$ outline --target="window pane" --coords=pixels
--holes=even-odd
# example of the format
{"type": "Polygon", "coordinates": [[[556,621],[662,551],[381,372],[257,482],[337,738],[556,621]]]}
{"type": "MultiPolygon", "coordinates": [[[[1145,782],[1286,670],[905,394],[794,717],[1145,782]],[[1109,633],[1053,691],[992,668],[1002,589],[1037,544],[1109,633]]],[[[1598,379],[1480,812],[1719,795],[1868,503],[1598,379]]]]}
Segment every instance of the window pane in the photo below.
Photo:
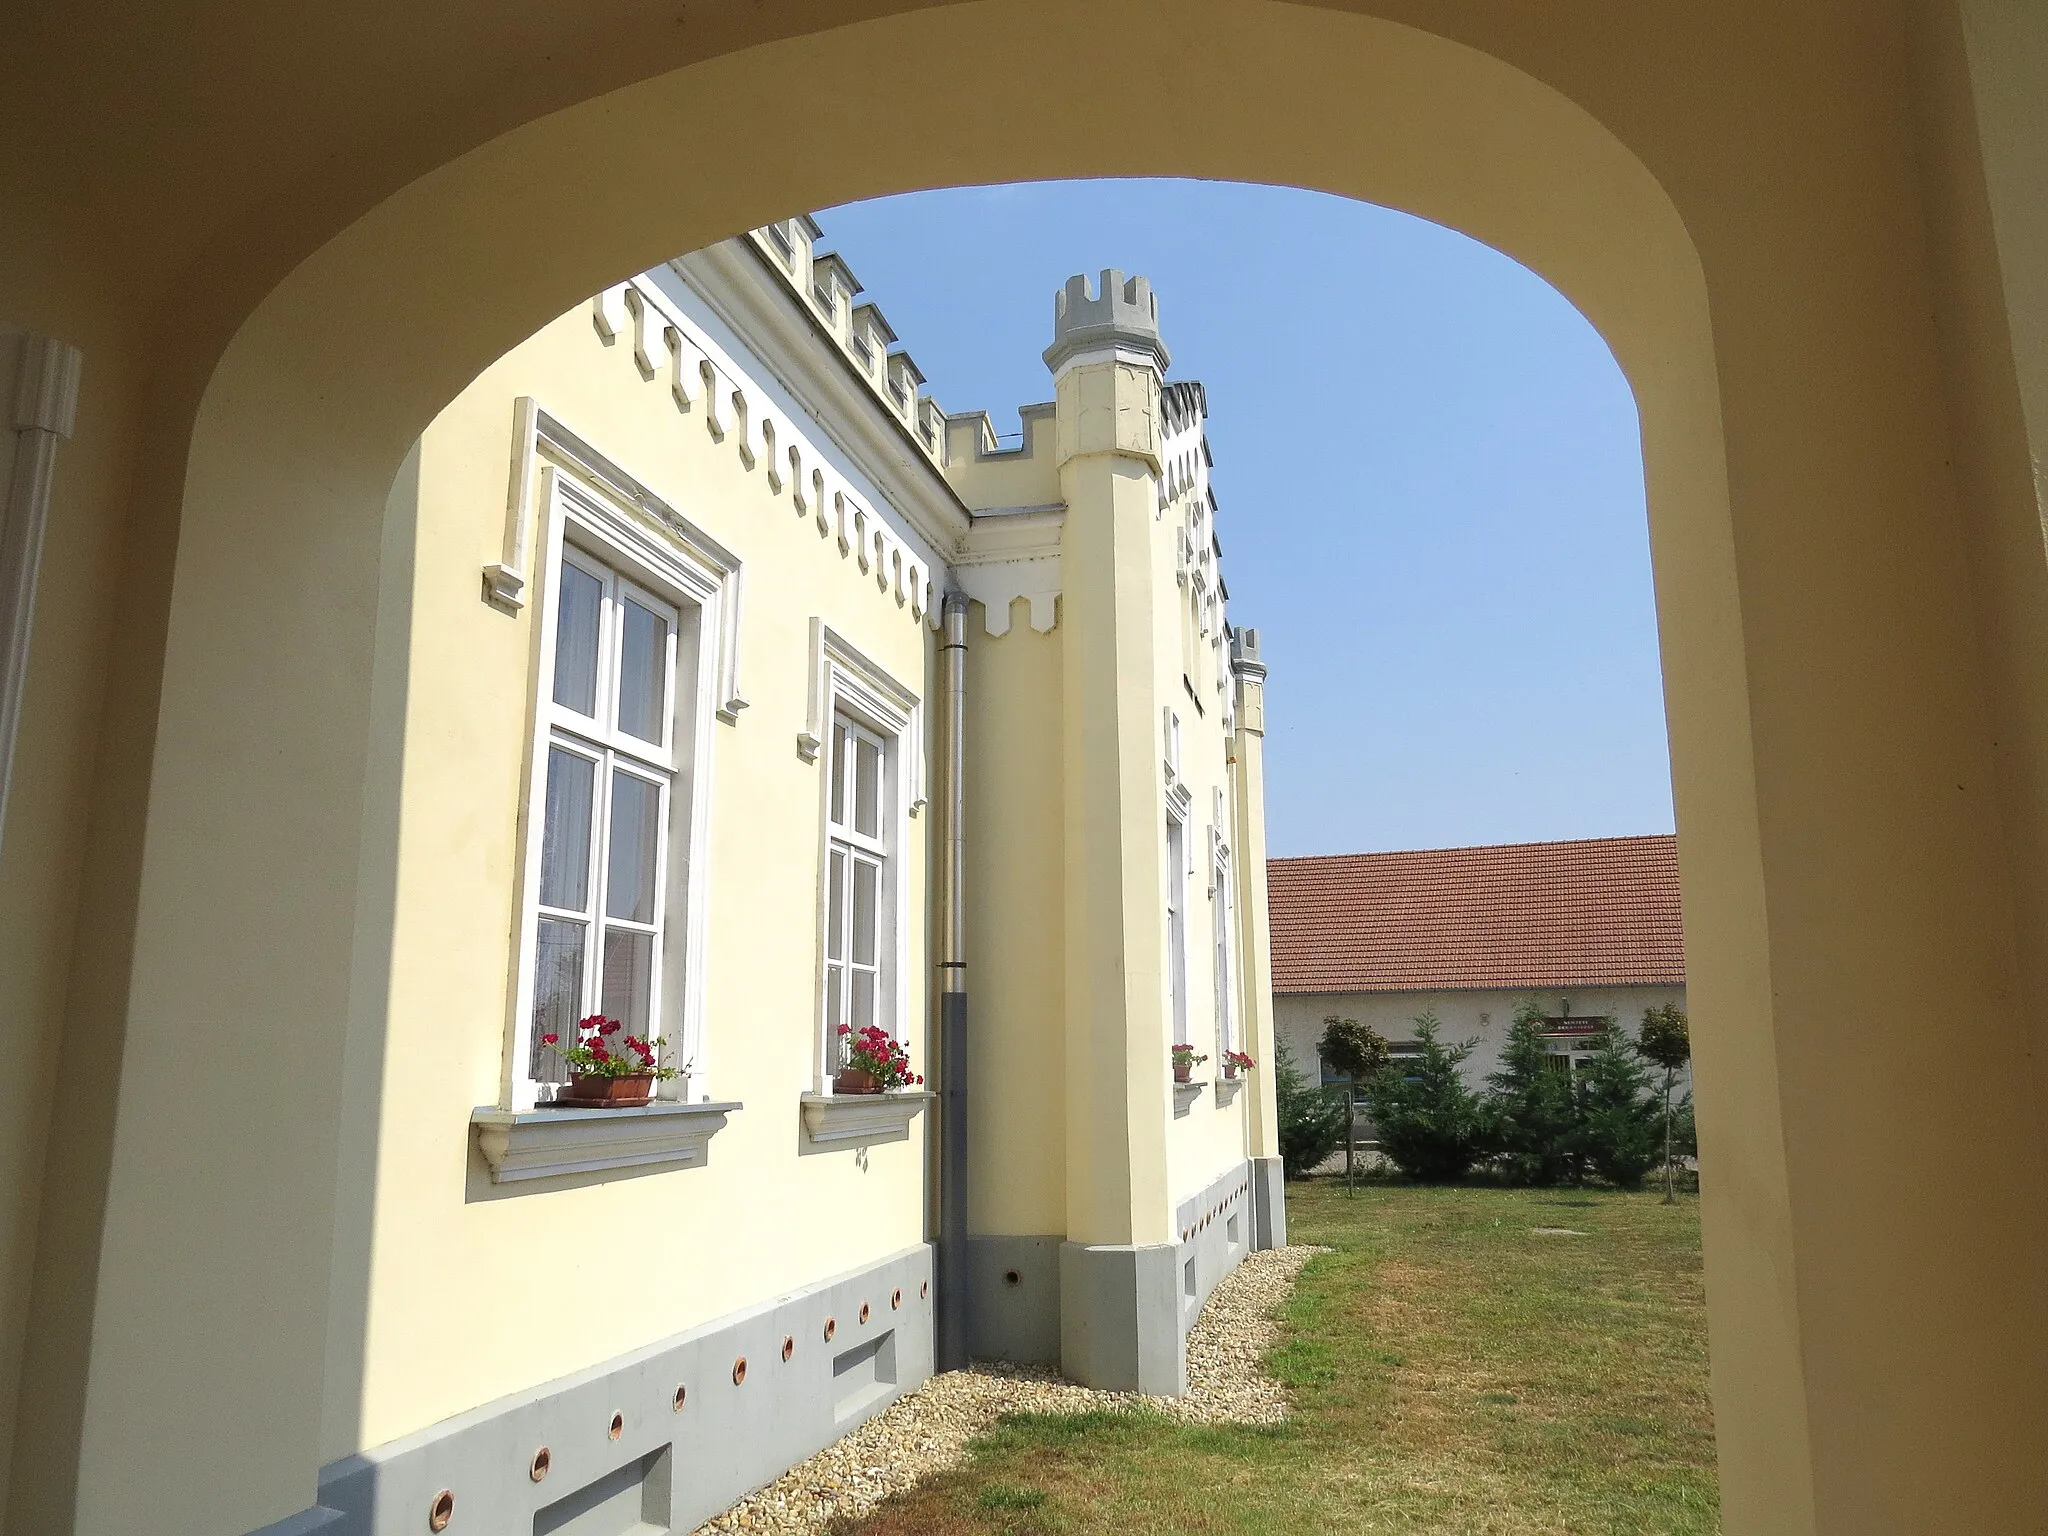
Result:
{"type": "Polygon", "coordinates": [[[592,804],[596,764],[557,746],[549,750],[541,865],[540,902],[545,906],[578,911],[587,910],[592,804]]]}
{"type": "Polygon", "coordinates": [[[846,822],[845,794],[847,777],[850,771],[848,757],[849,732],[843,723],[835,722],[832,729],[832,749],[830,761],[831,782],[829,821],[844,826],[846,822]]]}
{"type": "Polygon", "coordinates": [[[851,958],[856,964],[873,965],[877,964],[877,917],[879,877],[879,866],[867,860],[855,858],[853,868],[851,958]]]}
{"type": "Polygon", "coordinates": [[[602,584],[592,575],[565,561],[562,566],[558,594],[553,695],[554,703],[592,717],[596,714],[602,584]]]}
{"type": "Polygon", "coordinates": [[[855,827],[864,836],[877,837],[881,836],[881,753],[877,744],[864,738],[856,738],[855,827]]]}
{"type": "Polygon", "coordinates": [[[543,918],[538,923],[530,1053],[530,1075],[537,1080],[553,1082],[567,1081],[566,1069],[554,1052],[542,1044],[541,1036],[554,1032],[565,1044],[574,1042],[576,1020],[580,1017],[586,930],[583,924],[543,918]]]}
{"type": "Polygon", "coordinates": [[[830,869],[828,881],[827,948],[827,959],[838,960],[844,958],[844,934],[846,903],[847,855],[843,850],[835,848],[830,855],[830,869]]]}
{"type": "Polygon", "coordinates": [[[623,732],[657,745],[666,739],[665,728],[669,621],[628,597],[622,602],[623,624],[617,727],[623,732]]]}
{"type": "Polygon", "coordinates": [[[605,902],[607,915],[644,923],[654,922],[660,793],[657,785],[631,774],[614,769],[612,777],[607,879],[605,902]]]}
{"type": "Polygon", "coordinates": [[[856,1033],[874,1023],[876,1016],[876,1001],[875,994],[877,979],[875,973],[856,969],[851,974],[851,1023],[856,1033]]]}
{"type": "Polygon", "coordinates": [[[837,1028],[844,1018],[843,995],[845,982],[843,965],[835,963],[827,965],[826,976],[826,1020],[828,1036],[832,1043],[832,1049],[839,1054],[834,1057],[834,1061],[843,1061],[843,1048],[838,1042],[837,1028]]]}
{"type": "Polygon", "coordinates": [[[610,929],[605,934],[600,1009],[608,1017],[623,1022],[626,1033],[644,1038],[648,1035],[654,936],[610,929]]]}

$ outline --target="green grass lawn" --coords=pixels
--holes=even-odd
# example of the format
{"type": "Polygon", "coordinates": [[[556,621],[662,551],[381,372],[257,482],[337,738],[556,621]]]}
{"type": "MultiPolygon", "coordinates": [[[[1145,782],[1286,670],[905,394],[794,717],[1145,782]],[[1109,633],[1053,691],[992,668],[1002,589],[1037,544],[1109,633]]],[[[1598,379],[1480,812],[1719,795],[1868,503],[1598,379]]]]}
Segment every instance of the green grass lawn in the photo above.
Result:
{"type": "Polygon", "coordinates": [[[1654,1194],[1365,1186],[1348,1196],[1339,1181],[1289,1186],[1291,1239],[1333,1247],[1305,1270],[1271,1366],[1292,1389],[1297,1413],[1282,1429],[1186,1426],[1149,1413],[1009,1418],[975,1445],[971,1460],[844,1529],[865,1536],[982,1536],[986,1533],[1445,1533],[1451,1536],[1600,1536],[1719,1532],[1696,1196],[1662,1208],[1654,1194]],[[1537,1227],[1575,1228],[1582,1236],[1536,1236],[1537,1227]]]}

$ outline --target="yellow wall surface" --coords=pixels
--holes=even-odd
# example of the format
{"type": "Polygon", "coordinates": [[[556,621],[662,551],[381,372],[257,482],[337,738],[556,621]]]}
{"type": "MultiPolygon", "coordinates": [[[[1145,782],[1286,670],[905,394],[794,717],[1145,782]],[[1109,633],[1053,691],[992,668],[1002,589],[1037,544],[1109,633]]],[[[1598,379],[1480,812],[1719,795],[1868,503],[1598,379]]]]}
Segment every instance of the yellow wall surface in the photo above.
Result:
{"type": "Polygon", "coordinates": [[[56,6],[10,16],[0,60],[0,308],[85,349],[86,396],[61,465],[0,887],[0,980],[7,1007],[61,1015],[64,1059],[119,1086],[0,1105],[21,1184],[45,1169],[31,1257],[17,1219],[0,1272],[34,1276],[3,1320],[22,1360],[8,1493],[10,1529],[219,1536],[303,1510],[334,1427],[361,1419],[351,1292],[388,1262],[351,1184],[405,1009],[434,997],[436,1030],[474,1005],[440,997],[377,921],[408,893],[393,728],[413,704],[384,669],[405,550],[389,493],[414,440],[490,361],[584,296],[656,261],[803,208],[916,187],[1066,175],[1187,174],[1308,186],[1414,211],[1482,238],[1556,283],[1612,344],[1640,406],[1689,948],[1723,1528],[1737,1536],[2048,1528],[2048,1207],[2037,1074],[1953,1071],[1956,1060],[2041,1061],[2045,700],[2032,678],[2048,610],[2040,527],[2042,266],[2040,64],[2048,16],[2034,0],[1587,0],[1567,13],[1482,0],[1191,0],[1171,13],[1120,1],[1010,0],[927,8],[880,0],[672,10],[641,0],[412,5],[400,25],[359,10],[112,3],[86,23],[56,6]],[[1171,67],[1132,68],[1133,39],[1151,36],[1171,67]]]}
{"type": "MultiPolygon", "coordinates": [[[[427,428],[418,456],[418,501],[388,1013],[371,1176],[376,1196],[364,1253],[338,1254],[337,1288],[357,1270],[365,1287],[360,1416],[329,1422],[322,1456],[336,1457],[922,1241],[925,1116],[907,1141],[825,1151],[807,1146],[797,1109],[816,1069],[822,761],[804,762],[795,745],[810,713],[809,615],[820,615],[896,679],[926,697],[933,633],[738,456],[634,365],[630,336],[602,342],[583,304],[493,364],[427,428]],[[467,1127],[472,1106],[497,1103],[516,955],[521,830],[532,716],[537,602],[511,616],[480,599],[480,570],[500,557],[515,398],[525,395],[740,557],[748,587],[738,675],[749,704],[734,724],[712,723],[705,1031],[711,1096],[744,1103],[712,1143],[707,1167],[528,1187],[493,1185],[467,1127]]],[[[898,868],[907,885],[906,1039],[920,1068],[926,1053],[926,814],[912,816],[898,868]]]]}
{"type": "Polygon", "coordinates": [[[989,636],[979,603],[970,608],[968,627],[967,811],[969,996],[971,1000],[969,1229],[976,1234],[1040,1235],[1065,1233],[1066,1139],[1064,1084],[1067,1074],[1064,973],[1059,961],[1064,931],[1062,823],[1064,812],[1060,688],[1064,629],[1039,634],[1026,620],[1027,604],[1018,599],[1007,634],[989,636]]]}

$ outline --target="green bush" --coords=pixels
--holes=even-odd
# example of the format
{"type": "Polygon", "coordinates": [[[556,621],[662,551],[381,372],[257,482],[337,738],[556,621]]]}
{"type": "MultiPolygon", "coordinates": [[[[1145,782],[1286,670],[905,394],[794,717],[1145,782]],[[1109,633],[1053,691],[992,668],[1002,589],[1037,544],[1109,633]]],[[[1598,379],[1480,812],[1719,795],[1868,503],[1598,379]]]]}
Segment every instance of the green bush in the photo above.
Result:
{"type": "Polygon", "coordinates": [[[1471,1040],[1453,1048],[1437,1039],[1439,1022],[1431,1012],[1414,1020],[1421,1056],[1405,1058],[1380,1070],[1364,1086],[1364,1097],[1377,1127],[1380,1151],[1408,1177],[1425,1182],[1451,1182],[1464,1176],[1488,1151],[1486,1117],[1479,1097],[1464,1084],[1459,1068],[1477,1043],[1471,1040]]]}
{"type": "Polygon", "coordinates": [[[1276,1033],[1274,1063],[1279,1148],[1286,1177],[1299,1178],[1330,1157],[1343,1142],[1347,1111],[1340,1099],[1307,1082],[1284,1041],[1276,1033]]]}
{"type": "Polygon", "coordinates": [[[1489,1076],[1485,1107],[1490,1141],[1501,1176],[1511,1184],[1550,1186],[1579,1182],[1584,1170],[1584,1118],[1567,1059],[1547,1050],[1547,1023],[1542,1006],[1531,998],[1518,1007],[1503,1047],[1500,1068],[1489,1076]]]}
{"type": "Polygon", "coordinates": [[[1622,1189],[1639,1189],[1647,1173],[1661,1164],[1663,1153],[1663,1110],[1649,1069],[1632,1039],[1616,1024],[1602,1036],[1598,1050],[1579,1075],[1587,1160],[1595,1174],[1622,1189]]]}

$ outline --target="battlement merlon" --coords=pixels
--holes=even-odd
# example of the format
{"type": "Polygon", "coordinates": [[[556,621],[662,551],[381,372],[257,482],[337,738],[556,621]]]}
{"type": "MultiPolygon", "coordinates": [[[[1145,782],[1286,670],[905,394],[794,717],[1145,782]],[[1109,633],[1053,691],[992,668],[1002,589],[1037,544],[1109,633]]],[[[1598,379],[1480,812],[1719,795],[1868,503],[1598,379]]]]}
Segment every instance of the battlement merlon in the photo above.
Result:
{"type": "Polygon", "coordinates": [[[1163,374],[1171,360],[1159,332],[1157,297],[1144,276],[1126,277],[1114,268],[1101,272],[1099,293],[1091,293],[1085,275],[1073,275],[1055,297],[1054,340],[1042,356],[1056,376],[1072,361],[1092,355],[1116,357],[1146,365],[1163,374]]]}
{"type": "Polygon", "coordinates": [[[1231,661],[1233,671],[1238,677],[1262,680],[1267,674],[1267,668],[1262,659],[1260,633],[1257,628],[1232,628],[1230,639],[1231,661]]]}

